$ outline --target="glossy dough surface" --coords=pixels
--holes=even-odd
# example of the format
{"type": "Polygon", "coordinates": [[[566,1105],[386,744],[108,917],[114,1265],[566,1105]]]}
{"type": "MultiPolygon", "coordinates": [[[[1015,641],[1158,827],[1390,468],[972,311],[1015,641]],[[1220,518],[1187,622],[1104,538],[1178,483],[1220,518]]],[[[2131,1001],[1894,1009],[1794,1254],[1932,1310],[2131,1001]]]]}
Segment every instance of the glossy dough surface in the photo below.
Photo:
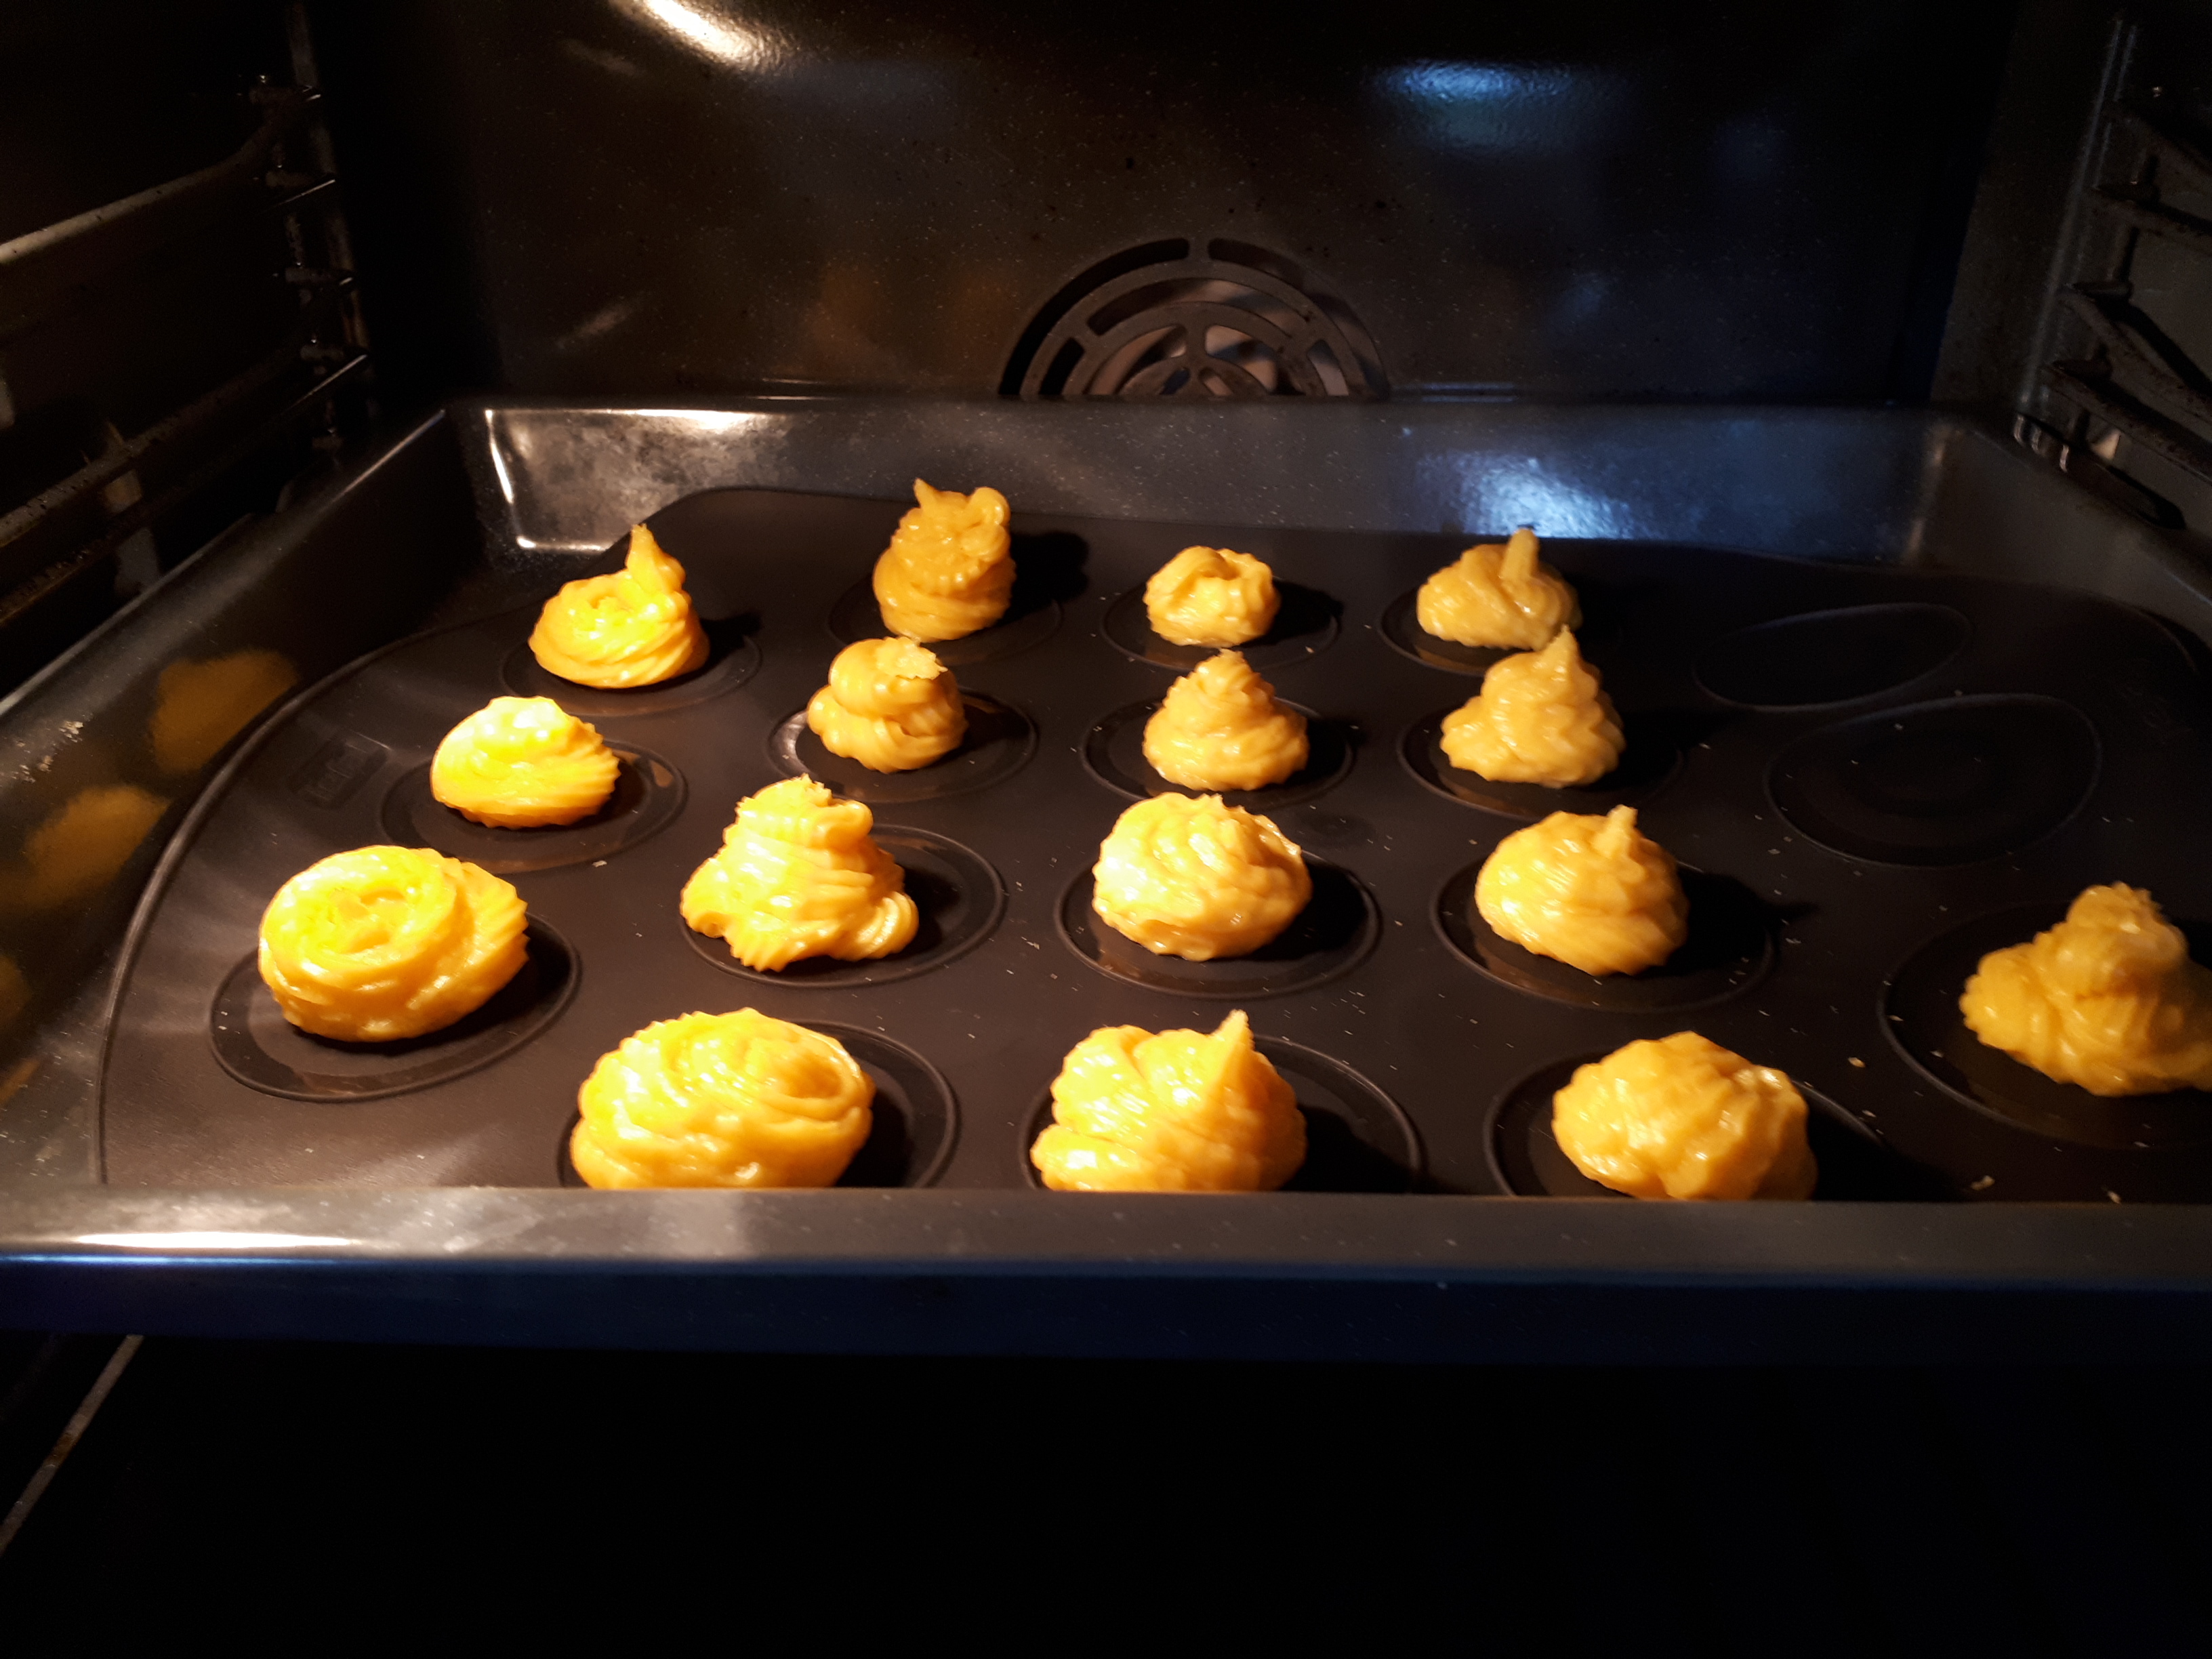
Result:
{"type": "Polygon", "coordinates": [[[872,840],[872,813],[862,804],[836,797],[823,785],[804,777],[783,781],[740,801],[720,849],[700,866],[682,890],[681,915],[694,930],[726,939],[738,961],[757,970],[779,970],[804,957],[823,955],[850,962],[891,955],[912,941],[919,921],[916,906],[903,888],[904,871],[872,840]]]}
{"type": "Polygon", "coordinates": [[[1272,940],[1293,921],[1311,897],[1312,882],[1299,851],[1268,818],[1224,805],[1218,797],[1163,794],[1127,808],[1103,843],[1094,871],[1094,910],[1109,927],[1150,951],[1197,961],[1245,955],[1272,940]]]}
{"type": "Polygon", "coordinates": [[[874,1083],[835,1038],[748,1009],[720,1015],[696,1012],[649,1024],[602,1057],[579,1092],[580,1116],[570,1139],[570,1161],[586,1182],[593,1188],[823,1188],[835,1183],[869,1136],[874,1083]]]}
{"type": "Polygon", "coordinates": [[[526,960],[525,908],[514,886],[474,865],[428,850],[378,845],[333,854],[296,875],[281,887],[264,913],[260,927],[259,971],[288,1021],[305,1031],[344,1041],[390,1041],[441,1030],[474,1012],[508,982],[526,960]]]}
{"type": "Polygon", "coordinates": [[[685,587],[683,566],[660,549],[648,528],[635,526],[622,571],[565,583],[544,605],[529,641],[534,657],[547,672],[575,683],[607,690],[653,685],[696,670],[708,661],[709,645],[685,587]]]}
{"type": "Polygon", "coordinates": [[[1304,1161],[1306,1129],[1292,1090],[1252,1043],[1247,1017],[1240,1009],[1212,1034],[1177,1029],[1154,1034],[1133,1025],[1097,1029],[1069,1052],[1052,1086],[1054,1120],[1032,1146],[1030,1157],[1048,1188],[1066,1191],[1268,1191],[1283,1185],[1304,1161]]]}
{"type": "Polygon", "coordinates": [[[1554,1097],[1553,1130],[1559,1147],[1587,1177],[1613,1189],[1640,1198],[1689,1200],[1807,1199],[1812,1195],[1819,1173],[1806,1135],[1807,1107],[1800,1092],[1784,1072],[1759,1066],[1694,1032],[1680,1032],[1662,1039],[1635,1041],[1596,1062],[1583,1066],[1554,1097]]]}
{"type": "Polygon", "coordinates": [[[1145,594],[1148,619],[1154,632],[1171,643],[1193,647],[1232,647],[1259,639],[1273,625],[1280,605],[1270,568],[1258,557],[1228,550],[1194,546],[1184,549],[1146,580],[1145,594]]]}
{"type": "Polygon", "coordinates": [[[553,699],[501,696],[461,720],[441,742],[431,763],[430,780],[434,798],[475,822],[495,827],[522,829],[571,823],[598,811],[614,791],[620,764],[593,726],[562,709],[553,699]]]}
{"type": "Polygon", "coordinates": [[[1559,630],[1579,625],[1580,610],[1575,590],[1559,573],[1540,560],[1538,538],[1526,526],[1516,530],[1506,544],[1480,544],[1466,549],[1458,560],[1434,573],[1418,591],[1417,619],[1425,633],[1468,647],[1530,650],[1546,646],[1559,630]]]}
{"type": "Polygon", "coordinates": [[[1282,782],[1306,765],[1310,750],[1305,717],[1278,702],[1272,684],[1249,667],[1240,652],[1224,650],[1176,680],[1145,728],[1143,750],[1146,759],[1164,778],[1180,786],[1206,790],[1252,790],[1282,782]]]}
{"type": "Polygon", "coordinates": [[[2185,1088],[2212,1089],[2212,971],[2190,959],[2185,935],[2166,921],[2148,892],[2124,884],[2091,886],[2075,900],[2063,921],[2030,941],[1985,955],[1960,1002],[1969,1028],[1982,1041],[2052,1079],[2106,1097],[2163,1092],[2185,1088]]]}
{"type": "Polygon", "coordinates": [[[1495,781],[1521,782],[1561,787],[1595,782],[1615,768],[1624,747],[1623,729],[1596,672],[1583,661],[1572,631],[1562,630],[1542,650],[1509,656],[1488,668],[1480,694],[1444,719],[1440,744],[1452,766],[1495,781]]]}
{"type": "Polygon", "coordinates": [[[1604,817],[1558,812],[1502,840],[1478,873],[1475,900],[1481,916],[1497,933],[1526,948],[1597,975],[1638,973],[1665,961],[1687,937],[1687,905],[1673,857],[1637,829],[1635,810],[1622,805],[1604,817]]]}
{"type": "Polygon", "coordinates": [[[1015,574],[1006,524],[1010,505],[998,490],[985,487],[967,495],[935,489],[918,478],[914,485],[918,505],[906,513],[872,573],[872,589],[885,625],[897,635],[927,642],[964,637],[997,622],[1009,605],[1015,574]]]}
{"type": "Polygon", "coordinates": [[[807,725],[829,750],[880,772],[906,771],[927,766],[958,746],[967,729],[965,708],[954,677],[926,647],[901,637],[860,641],[842,650],[832,662],[828,683],[811,697],[806,710],[807,725]]]}

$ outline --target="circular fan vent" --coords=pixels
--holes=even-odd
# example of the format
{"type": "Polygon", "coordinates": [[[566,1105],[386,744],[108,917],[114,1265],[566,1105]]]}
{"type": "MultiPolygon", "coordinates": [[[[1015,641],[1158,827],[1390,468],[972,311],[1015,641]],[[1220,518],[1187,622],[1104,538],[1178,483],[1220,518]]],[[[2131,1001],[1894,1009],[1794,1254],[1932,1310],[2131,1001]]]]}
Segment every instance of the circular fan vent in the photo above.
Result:
{"type": "Polygon", "coordinates": [[[1079,397],[1238,398],[1290,396],[1374,398],[1388,391],[1371,338],[1346,306],[1294,263],[1265,249],[1219,238],[1203,244],[1178,238],[1131,249],[1085,271],[1047,302],[1016,347],[1001,384],[1003,393],[1030,398],[1079,397]]]}

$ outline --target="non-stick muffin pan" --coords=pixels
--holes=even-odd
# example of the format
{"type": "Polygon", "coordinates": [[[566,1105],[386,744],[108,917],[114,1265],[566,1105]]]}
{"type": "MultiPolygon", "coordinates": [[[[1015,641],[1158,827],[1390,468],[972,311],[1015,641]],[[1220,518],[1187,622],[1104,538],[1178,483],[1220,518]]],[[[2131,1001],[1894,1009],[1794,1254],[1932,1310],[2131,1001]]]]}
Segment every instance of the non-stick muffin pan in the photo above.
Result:
{"type": "Polygon", "coordinates": [[[1021,1188],[1048,1088],[1066,1048],[1100,1025],[1212,1028],[1237,1006],[1300,1094],[1316,1153],[1299,1185],[1338,1190],[1596,1195],[1549,1139],[1548,1098],[1575,1067],[1632,1040],[1691,1028],[1798,1079],[1810,1104],[1824,1199],[2212,1199],[2212,1103],[2193,1092],[2114,1103],[2049,1081],[1975,1042],[1957,1018],[1957,992],[1982,951],[2029,938],[2094,882],[2146,885],[2185,926],[2212,921],[2212,720],[2189,655],[2151,618],[2099,600],[1966,577],[1636,544],[1548,541],[1544,554],[1579,586],[1585,649],[1625,717],[1630,750],[1616,775],[1575,791],[1487,785],[1448,767],[1435,733],[1497,656],[1419,639],[1411,594],[1469,539],[1015,516],[1019,582],[1006,620],[942,652],[970,702],[969,744],[926,771],[884,777],[825,755],[798,718],[842,644],[881,629],[866,578],[903,504],[732,489],[680,500],[651,520],[708,619],[714,658],[684,681],[633,693],[586,691],[544,678],[525,648],[532,609],[402,641],[310,691],[237,758],[179,835],[141,914],[112,1024],[102,1107],[106,1177],[129,1186],[562,1184],[578,1087],[602,1053],[653,1019],[746,1006],[844,1035],[880,1082],[878,1133],[850,1184],[1021,1188]],[[1314,721],[1316,762],[1285,787],[1231,798],[1273,815],[1315,867],[1316,904],[1285,936],[1251,958],[1203,964],[1149,956],[1090,912],[1090,866],[1116,815],[1160,783],[1141,760],[1142,720],[1195,653],[1147,643],[1139,590],[1150,572],[1192,543],[1261,556],[1295,601],[1253,660],[1314,721]],[[450,1032],[389,1046],[328,1043],[284,1026],[252,968],[259,914],[284,879],[332,851],[396,839],[477,860],[516,884],[532,916],[532,969],[450,1032]],[[751,974],[680,921],[677,895],[747,793],[802,769],[868,802],[924,913],[915,944],[884,961],[751,974]],[[1471,908],[1474,873],[1501,838],[1554,809],[1597,812],[1623,801],[1681,862],[1693,907],[1690,943],[1653,974],[1598,981],[1498,939],[1471,908]],[[600,816],[559,830],[484,831],[429,799],[423,770],[441,734],[494,695],[543,691],[594,722],[623,758],[625,782],[600,816]]]}

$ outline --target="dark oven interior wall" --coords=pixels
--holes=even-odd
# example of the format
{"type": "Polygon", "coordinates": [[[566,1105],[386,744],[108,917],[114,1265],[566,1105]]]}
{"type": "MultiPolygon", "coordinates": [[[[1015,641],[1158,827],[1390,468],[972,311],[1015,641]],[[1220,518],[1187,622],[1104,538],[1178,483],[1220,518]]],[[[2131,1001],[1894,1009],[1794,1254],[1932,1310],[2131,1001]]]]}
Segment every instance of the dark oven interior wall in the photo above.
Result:
{"type": "Polygon", "coordinates": [[[1046,8],[1022,0],[854,4],[846,0],[396,0],[310,6],[384,385],[403,397],[473,386],[568,397],[705,397],[779,388],[994,393],[1024,325],[1074,275],[1123,249],[1166,238],[1234,238],[1268,247],[1318,274],[1365,323],[1395,394],[1748,400],[1916,399],[1926,396],[2015,8],[1996,2],[1791,7],[1686,0],[1548,7],[1377,5],[1297,15],[1156,3],[1046,8]]]}

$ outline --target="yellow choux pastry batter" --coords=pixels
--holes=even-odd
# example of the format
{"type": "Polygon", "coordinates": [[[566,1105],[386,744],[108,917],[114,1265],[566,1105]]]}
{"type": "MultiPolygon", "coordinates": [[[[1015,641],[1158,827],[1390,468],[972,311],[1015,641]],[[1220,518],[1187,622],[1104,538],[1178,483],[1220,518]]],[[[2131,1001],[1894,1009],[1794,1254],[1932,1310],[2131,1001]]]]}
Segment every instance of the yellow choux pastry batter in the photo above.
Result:
{"type": "Polygon", "coordinates": [[[1199,961],[1249,954],[1279,935],[1307,905],[1313,884],[1298,848],[1268,818],[1224,805],[1218,797],[1165,794],[1134,805],[1122,813],[1103,843],[1094,871],[1094,910],[1107,925],[1152,952],[1199,961]]]}
{"type": "Polygon", "coordinates": [[[1606,1187],[1638,1198],[1687,1200],[1808,1199],[1819,1176],[1806,1133],[1807,1104],[1786,1073],[1750,1061],[1697,1033],[1686,1031],[1657,1040],[1638,1040],[1577,1071],[1569,1084],[1554,1095],[1553,1128],[1559,1146],[1585,1176],[1606,1187]]]}
{"type": "Polygon", "coordinates": [[[594,727],[565,711],[551,698],[500,696],[460,721],[439,744],[430,768],[430,784],[434,799],[477,823],[500,828],[523,829],[572,823],[597,811],[613,793],[620,764],[594,727]]]}
{"type": "Polygon", "coordinates": [[[2049,1077],[2106,1097],[2212,1088],[2212,970],[2190,959],[2185,934],[2167,921],[2148,892],[2121,884],[2091,886],[2075,900],[2063,921],[2028,942],[1989,953],[1968,981],[1960,1004],[1967,1025],[1981,1041],[2049,1077]]]}
{"type": "Polygon", "coordinates": [[[1418,591],[1417,620],[1428,634],[1468,647],[1528,650],[1544,647],[1561,629],[1578,626],[1581,613],[1574,588],[1559,572],[1540,561],[1534,532],[1525,526],[1515,530],[1507,543],[1472,545],[1454,562],[1431,574],[1418,591]]]}
{"type": "Polygon", "coordinates": [[[215,757],[232,738],[298,682],[299,671],[290,659],[272,649],[244,649],[208,660],[177,660],[164,667],[157,681],[155,708],[149,726],[149,743],[155,765],[165,774],[176,775],[196,770],[215,757]]]}
{"type": "Polygon", "coordinates": [[[682,564],[662,550],[648,528],[635,526],[623,568],[619,572],[568,582],[545,604],[528,642],[536,659],[547,672],[575,683],[607,690],[653,685],[694,671],[707,662],[710,647],[686,590],[682,564]]]}
{"type": "Polygon", "coordinates": [[[1282,782],[1306,765],[1310,750],[1304,716],[1277,702],[1272,684],[1249,667],[1240,652],[1224,650],[1176,680],[1145,728],[1143,751],[1146,761],[1162,777],[1182,787],[1209,790],[1252,790],[1282,782]]]}
{"type": "Polygon", "coordinates": [[[1565,787],[1594,782],[1614,769],[1625,744],[1620,722],[1596,672],[1584,663],[1572,631],[1562,630],[1542,650],[1507,656],[1487,669],[1480,694],[1444,718],[1440,743],[1451,765],[1492,781],[1565,787]]]}
{"type": "Polygon", "coordinates": [[[918,505],[902,516],[890,543],[874,567],[872,586],[885,625],[896,634],[924,642],[959,639],[995,623],[1008,607],[1015,576],[1007,520],[1010,507],[1001,493],[986,486],[968,495],[936,489],[918,478],[914,485],[918,505]]]}
{"type": "Polygon", "coordinates": [[[907,771],[927,766],[959,746],[967,727],[966,710],[954,678],[927,647],[901,637],[860,641],[845,648],[833,659],[828,682],[811,699],[805,714],[809,727],[830,751],[880,772],[907,771]]]}
{"type": "Polygon", "coordinates": [[[1294,1092],[1252,1042],[1247,1015],[1235,1011],[1210,1035],[1186,1029],[1152,1033],[1133,1025],[1097,1029],[1068,1053],[1052,1087],[1054,1120],[1031,1147],[1030,1157],[1048,1188],[1064,1191],[1271,1191],[1283,1185],[1304,1161],[1307,1133],[1294,1092]]]}
{"type": "Polygon", "coordinates": [[[422,1036],[452,1024],[481,1006],[510,981],[526,959],[525,907],[513,885],[471,863],[428,850],[380,844],[332,854],[290,878],[271,899],[260,924],[259,971],[288,1021],[316,1036],[349,1041],[388,1041],[422,1036]]]}
{"type": "Polygon", "coordinates": [[[1478,873],[1475,902],[1481,916],[1498,933],[1538,954],[1548,956],[1595,975],[1637,973],[1665,961],[1687,937],[1687,904],[1673,857],[1638,830],[1635,809],[1623,805],[1601,817],[1558,812],[1502,840],[1478,873]]]}
{"type": "Polygon", "coordinates": [[[865,804],[839,798],[812,779],[799,777],[775,783],[740,801],[720,849],[698,866],[681,893],[681,915],[694,931],[725,939],[738,961],[756,970],[780,970],[804,957],[823,955],[848,962],[893,955],[913,939],[919,921],[917,907],[903,889],[904,872],[872,838],[872,813],[865,804]]]}
{"type": "Polygon", "coordinates": [[[578,1094],[581,1116],[570,1138],[570,1162],[592,1188],[824,1188],[837,1181],[870,1134],[874,1084],[837,1040],[748,1008],[721,1015],[695,1012],[649,1024],[601,1058],[578,1094]]]}
{"type": "Polygon", "coordinates": [[[1196,546],[1185,548],[1147,580],[1145,594],[1148,619],[1154,632],[1172,644],[1194,647],[1233,647],[1258,639],[1273,624],[1280,603],[1269,566],[1255,556],[1228,550],[1196,546]]]}

